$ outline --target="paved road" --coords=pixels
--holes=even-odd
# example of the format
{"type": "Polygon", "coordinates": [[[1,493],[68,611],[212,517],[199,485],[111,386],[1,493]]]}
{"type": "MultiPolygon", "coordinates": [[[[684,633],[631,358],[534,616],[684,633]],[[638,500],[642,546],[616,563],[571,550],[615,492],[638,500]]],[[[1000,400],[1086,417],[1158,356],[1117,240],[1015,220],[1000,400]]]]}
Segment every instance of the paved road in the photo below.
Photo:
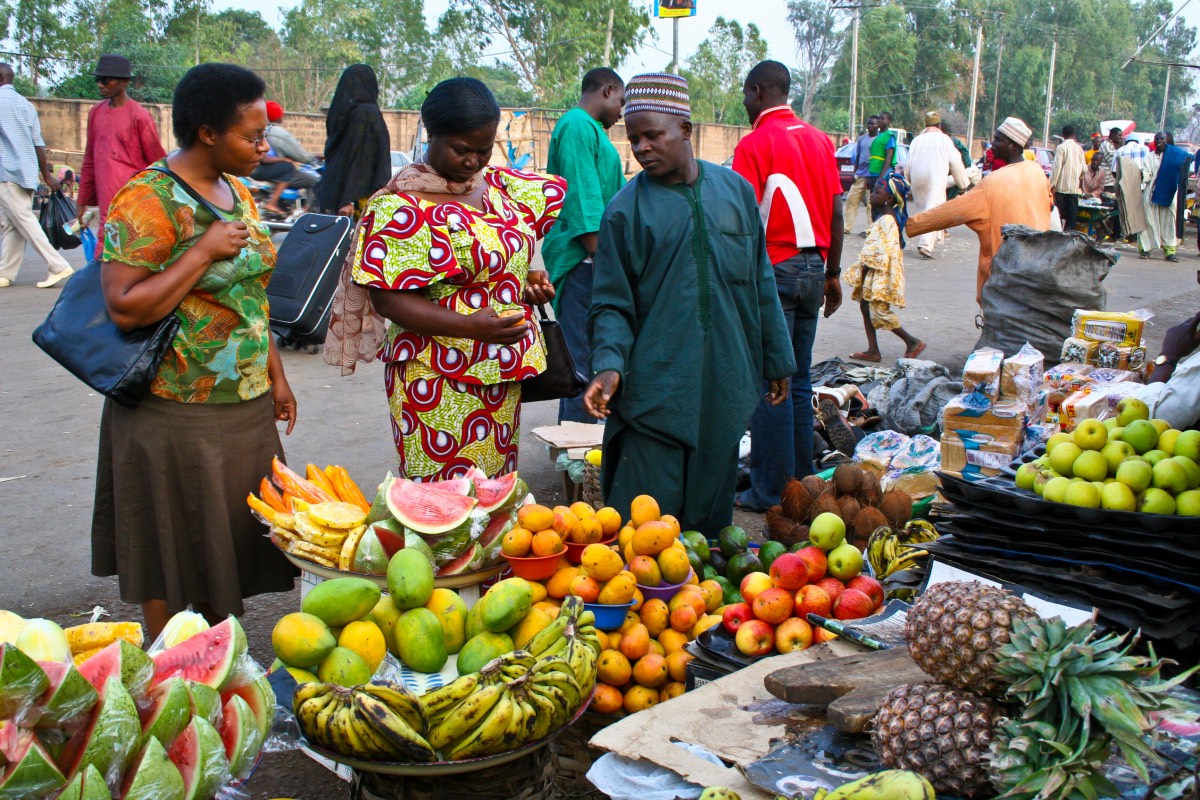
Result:
{"type": "MultiPolygon", "coordinates": [[[[96,605],[104,605],[117,618],[137,618],[137,610],[119,603],[115,579],[91,577],[89,531],[101,399],[42,354],[30,341],[30,332],[44,317],[58,293],[32,286],[45,275],[39,259],[30,252],[16,285],[0,291],[0,349],[5,355],[0,375],[0,489],[0,606],[27,616],[49,616],[67,624],[96,605]]],[[[290,462],[342,463],[366,489],[395,466],[380,365],[363,365],[353,377],[341,378],[316,355],[284,353],[286,370],[299,401],[299,423],[285,444],[290,462]]],[[[908,307],[900,313],[904,326],[929,342],[925,357],[959,368],[978,337],[973,325],[976,241],[972,233],[958,228],[932,262],[912,257],[907,262],[908,307]]],[[[1194,239],[1188,239],[1179,264],[1139,260],[1129,247],[1106,281],[1111,309],[1150,307],[1158,313],[1149,330],[1150,352],[1155,354],[1165,328],[1191,315],[1199,306],[1194,239]]],[[[298,756],[272,755],[252,787],[255,797],[316,797],[314,783],[325,777],[298,756]]],[[[820,326],[813,360],[848,355],[864,346],[861,316],[848,305],[820,326]]],[[[269,664],[269,632],[275,618],[298,607],[298,592],[251,600],[245,621],[255,657],[269,664]]],[[[539,496],[557,501],[559,481],[538,443],[528,434],[521,442],[521,471],[539,496]]],[[[555,404],[542,403],[524,408],[523,429],[554,423],[555,404]]],[[[901,355],[899,340],[882,338],[886,364],[901,355]]],[[[848,239],[844,264],[849,264],[862,245],[856,234],[848,239]]],[[[76,265],[82,257],[77,250],[69,254],[76,265]]]]}

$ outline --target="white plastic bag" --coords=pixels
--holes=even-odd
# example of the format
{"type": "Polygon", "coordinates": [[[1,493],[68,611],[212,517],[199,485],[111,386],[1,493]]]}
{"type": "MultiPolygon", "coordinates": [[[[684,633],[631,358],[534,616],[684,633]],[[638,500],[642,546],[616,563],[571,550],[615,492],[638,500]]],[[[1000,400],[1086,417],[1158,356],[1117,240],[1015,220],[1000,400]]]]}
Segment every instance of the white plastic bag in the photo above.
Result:
{"type": "MultiPolygon", "coordinates": [[[[689,800],[700,797],[704,787],[688,782],[671,770],[655,765],[648,761],[629,759],[609,753],[600,757],[587,772],[586,777],[601,792],[609,796],[613,800],[689,800]]],[[[681,742],[674,743],[716,766],[724,766],[720,759],[702,747],[681,742]]]]}

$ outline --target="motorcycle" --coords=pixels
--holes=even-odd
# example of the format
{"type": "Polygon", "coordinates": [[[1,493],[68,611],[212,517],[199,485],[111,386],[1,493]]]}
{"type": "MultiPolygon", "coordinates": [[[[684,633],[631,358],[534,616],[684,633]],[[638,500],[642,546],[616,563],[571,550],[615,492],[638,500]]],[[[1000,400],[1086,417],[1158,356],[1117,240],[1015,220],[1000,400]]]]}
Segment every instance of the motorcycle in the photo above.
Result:
{"type": "Polygon", "coordinates": [[[282,216],[266,209],[266,204],[275,190],[276,183],[265,181],[259,181],[247,176],[239,178],[250,191],[259,209],[260,218],[267,227],[276,231],[286,231],[291,229],[298,218],[311,210],[316,201],[320,177],[324,171],[324,162],[317,160],[309,164],[296,165],[297,172],[305,173],[317,179],[312,186],[298,190],[290,186],[284,190],[279,199],[279,205],[287,212],[282,216]]]}

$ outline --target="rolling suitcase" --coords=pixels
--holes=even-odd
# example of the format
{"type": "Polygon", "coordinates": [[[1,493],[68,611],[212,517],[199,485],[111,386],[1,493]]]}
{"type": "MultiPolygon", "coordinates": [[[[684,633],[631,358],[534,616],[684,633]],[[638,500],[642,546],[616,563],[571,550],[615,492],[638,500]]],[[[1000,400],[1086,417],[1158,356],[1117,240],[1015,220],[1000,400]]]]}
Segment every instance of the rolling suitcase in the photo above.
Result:
{"type": "Polygon", "coordinates": [[[282,348],[307,349],[314,354],[325,340],[332,298],[339,281],[339,275],[349,247],[353,222],[350,217],[307,213],[298,218],[278,249],[277,264],[267,287],[271,328],[278,335],[277,344],[282,348]]]}

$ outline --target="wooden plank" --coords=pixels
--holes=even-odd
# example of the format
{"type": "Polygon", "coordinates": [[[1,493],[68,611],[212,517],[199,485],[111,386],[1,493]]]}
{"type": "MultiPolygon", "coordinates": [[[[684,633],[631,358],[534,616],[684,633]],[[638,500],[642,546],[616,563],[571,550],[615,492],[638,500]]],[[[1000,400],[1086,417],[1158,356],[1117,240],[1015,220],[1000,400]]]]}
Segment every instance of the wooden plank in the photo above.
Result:
{"type": "Polygon", "coordinates": [[[873,717],[880,702],[892,689],[904,684],[929,682],[930,678],[914,662],[905,648],[855,654],[837,659],[819,661],[783,668],[764,677],[764,685],[770,693],[790,703],[826,706],[829,721],[842,731],[861,734],[873,717]]]}

